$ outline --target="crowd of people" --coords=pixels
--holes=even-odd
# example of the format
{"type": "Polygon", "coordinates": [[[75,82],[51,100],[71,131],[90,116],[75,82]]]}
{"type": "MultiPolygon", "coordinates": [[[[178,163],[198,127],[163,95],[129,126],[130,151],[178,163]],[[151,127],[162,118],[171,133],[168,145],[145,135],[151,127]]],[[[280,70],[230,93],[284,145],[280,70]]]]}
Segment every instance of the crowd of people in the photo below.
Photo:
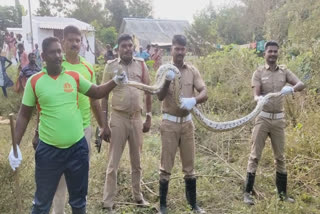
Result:
{"type": "Polygon", "coordinates": [[[8,96],[6,88],[14,86],[15,92],[23,92],[27,79],[34,74],[40,71],[42,67],[42,60],[38,44],[36,44],[32,52],[28,53],[25,50],[24,42],[23,38],[21,34],[16,34],[16,35],[12,32],[5,32],[3,48],[0,49],[1,64],[0,77],[0,86],[2,90],[5,97],[9,97],[8,96]],[[13,62],[18,65],[17,70],[17,79],[14,84],[6,72],[7,68],[11,66],[13,62]]]}
{"type": "MultiPolygon", "coordinates": [[[[152,66],[155,71],[162,65],[162,61],[163,51],[157,44],[153,45],[148,44],[144,50],[143,46],[139,46],[139,50],[137,52],[134,44],[133,51],[133,56],[139,58],[143,59],[145,62],[149,61],[153,61],[153,65],[152,66]]],[[[112,50],[112,48],[110,44],[107,44],[106,47],[106,51],[104,55],[104,58],[106,64],[109,60],[112,60],[118,57],[118,48],[117,44],[112,50]]]]}
{"type": "MultiPolygon", "coordinates": [[[[117,58],[108,44],[105,56],[106,63],[101,85],[97,86],[94,68],[85,58],[80,56],[81,44],[81,32],[76,26],[67,26],[63,31],[63,40],[53,37],[49,37],[43,40],[41,57],[47,65],[40,70],[36,62],[37,53],[24,53],[23,43],[18,44],[18,56],[20,64],[24,64],[19,76],[26,77],[26,81],[20,83],[25,90],[16,123],[14,140],[17,145],[18,157],[14,156],[13,148],[9,153],[9,162],[13,170],[19,167],[22,161],[22,156],[19,146],[32,114],[33,107],[37,107],[39,117],[34,139],[35,157],[35,176],[36,188],[31,214],[48,214],[52,205],[54,214],[64,214],[66,199],[66,189],[69,193],[69,202],[73,214],[85,214],[87,197],[91,148],[91,109],[100,129],[99,135],[109,144],[108,162],[102,201],[105,212],[114,213],[115,199],[117,192],[117,176],[120,162],[125,146],[128,141],[131,169],[133,197],[137,205],[149,206],[149,202],[144,197],[141,190],[142,169],[140,160],[144,133],[149,131],[152,124],[152,102],[151,95],[126,84],[128,80],[150,85],[149,71],[145,60],[155,60],[156,67],[160,66],[162,53],[156,45],[152,54],[141,47],[138,53],[134,52],[134,38],[127,34],[121,34],[118,39],[116,50],[117,58]],[[146,109],[145,121],[142,121],[142,108],[146,109]],[[111,92],[113,97],[108,99],[111,92]]],[[[162,103],[162,120],[160,128],[161,150],[159,177],[160,214],[168,214],[167,197],[171,174],[177,150],[180,154],[184,176],[187,201],[194,213],[206,213],[197,203],[197,182],[195,170],[195,147],[194,126],[190,112],[195,105],[206,102],[208,98],[206,86],[198,69],[191,64],[184,61],[187,51],[187,38],[182,35],[175,35],[172,39],[171,53],[172,63],[180,72],[183,97],[179,106],[175,101],[173,88],[170,83],[175,79],[176,72],[170,70],[166,73],[165,82],[157,96],[162,103]]],[[[244,202],[253,206],[254,202],[252,195],[256,172],[267,137],[269,136],[275,156],[276,170],[276,184],[280,199],[284,201],[295,202],[287,194],[287,175],[284,152],[284,129],[283,96],[270,99],[264,106],[255,123],[252,139],[252,146],[247,169],[247,177],[245,185],[244,202]]],[[[277,65],[279,44],[271,40],[265,44],[265,65],[260,67],[253,73],[252,84],[254,98],[258,103],[267,93],[278,92],[285,95],[303,90],[305,86],[293,73],[284,66],[277,65]]],[[[12,62],[5,57],[1,57],[1,70],[3,75],[12,62]]]]}

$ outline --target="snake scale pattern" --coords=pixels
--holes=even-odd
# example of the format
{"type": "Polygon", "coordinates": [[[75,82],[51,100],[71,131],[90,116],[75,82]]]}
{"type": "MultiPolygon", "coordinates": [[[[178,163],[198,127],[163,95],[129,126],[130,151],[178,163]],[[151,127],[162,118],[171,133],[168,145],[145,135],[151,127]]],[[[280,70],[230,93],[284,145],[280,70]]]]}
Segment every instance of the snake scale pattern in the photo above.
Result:
{"type": "MultiPolygon", "coordinates": [[[[210,131],[217,132],[223,132],[232,130],[243,126],[255,118],[262,110],[265,103],[267,103],[270,98],[273,97],[281,96],[280,92],[275,93],[270,93],[263,97],[257,104],[254,110],[249,114],[241,118],[230,121],[223,122],[219,122],[213,121],[205,117],[205,115],[195,106],[191,111],[194,118],[204,127],[210,131]]],[[[159,93],[165,82],[166,73],[170,70],[175,71],[175,78],[172,82],[174,90],[174,97],[177,105],[180,106],[183,95],[181,93],[182,89],[181,78],[181,74],[178,68],[171,64],[165,64],[160,66],[157,72],[155,85],[147,85],[133,81],[128,81],[127,85],[133,87],[134,87],[152,94],[156,94],[159,93]]]]}

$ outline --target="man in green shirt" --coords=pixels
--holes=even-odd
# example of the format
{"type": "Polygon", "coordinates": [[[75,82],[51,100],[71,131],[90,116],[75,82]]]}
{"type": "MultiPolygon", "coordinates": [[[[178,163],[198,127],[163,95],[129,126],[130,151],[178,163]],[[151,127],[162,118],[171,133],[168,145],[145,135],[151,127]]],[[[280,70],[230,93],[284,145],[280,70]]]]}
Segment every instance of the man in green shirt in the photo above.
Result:
{"type": "MultiPolygon", "coordinates": [[[[69,194],[69,204],[71,205],[73,214],[86,214],[86,198],[88,186],[88,170],[89,166],[88,155],[88,145],[84,136],[82,119],[79,107],[78,92],[95,99],[99,99],[105,96],[118,84],[124,83],[127,79],[125,74],[115,76],[112,80],[103,85],[97,86],[86,80],[83,76],[76,72],[67,70],[61,66],[62,60],[62,50],[61,45],[58,39],[54,37],[49,37],[44,40],[42,44],[42,57],[46,63],[46,67],[40,72],[34,75],[28,79],[16,123],[14,139],[15,143],[19,145],[31,117],[33,108],[36,105],[40,115],[39,130],[39,141],[35,155],[35,161],[36,165],[35,170],[36,190],[33,203],[32,214],[48,214],[50,209],[55,192],[62,174],[66,175],[65,176],[69,194]]],[[[12,148],[9,154],[9,162],[13,170],[19,167],[23,158],[17,145],[18,157],[15,157],[12,148]]]]}
{"type": "MultiPolygon", "coordinates": [[[[63,31],[63,49],[65,53],[63,60],[62,65],[65,69],[77,72],[90,82],[96,85],[96,78],[94,70],[92,65],[82,57],[79,54],[81,46],[81,33],[79,29],[74,26],[70,25],[65,27],[63,31]]],[[[88,144],[89,152],[90,157],[91,145],[90,147],[91,133],[91,108],[101,130],[101,135],[104,136],[105,125],[103,120],[104,116],[101,110],[100,104],[98,100],[90,98],[80,93],[78,94],[79,100],[79,108],[82,116],[83,122],[83,127],[85,135],[86,140],[88,144]]],[[[66,199],[66,192],[67,188],[66,183],[64,176],[62,176],[57,189],[53,202],[53,210],[52,214],[64,214],[64,211],[66,199]]]]}

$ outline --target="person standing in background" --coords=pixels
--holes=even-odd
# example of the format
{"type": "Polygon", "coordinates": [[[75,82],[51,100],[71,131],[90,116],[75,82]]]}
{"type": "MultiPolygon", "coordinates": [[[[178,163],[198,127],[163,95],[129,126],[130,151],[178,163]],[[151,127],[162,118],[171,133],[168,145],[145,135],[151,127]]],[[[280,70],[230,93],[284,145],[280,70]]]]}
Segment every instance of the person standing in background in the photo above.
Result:
{"type": "Polygon", "coordinates": [[[36,59],[36,63],[39,68],[42,69],[42,62],[41,55],[40,51],[38,47],[38,45],[36,42],[35,47],[35,48],[33,52],[35,55],[36,59]]]}
{"type": "MultiPolygon", "coordinates": [[[[6,98],[8,97],[7,93],[6,88],[13,86],[13,82],[12,81],[8,76],[6,72],[6,69],[11,66],[12,62],[9,60],[4,56],[0,55],[0,87],[2,88],[3,94],[6,98]],[[9,64],[7,65],[6,66],[6,61],[9,64]]],[[[0,52],[1,54],[2,50],[0,47],[0,52]]]]}

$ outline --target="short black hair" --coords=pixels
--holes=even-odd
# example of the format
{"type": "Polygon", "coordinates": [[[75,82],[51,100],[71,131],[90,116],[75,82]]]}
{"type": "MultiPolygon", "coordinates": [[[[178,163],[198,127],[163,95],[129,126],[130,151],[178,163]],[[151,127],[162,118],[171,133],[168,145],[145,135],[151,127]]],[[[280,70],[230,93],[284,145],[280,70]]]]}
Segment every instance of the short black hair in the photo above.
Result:
{"type": "Polygon", "coordinates": [[[21,43],[19,43],[17,47],[19,50],[20,47],[24,48],[24,45],[21,43]]]}
{"type": "Polygon", "coordinates": [[[266,51],[268,47],[271,46],[275,46],[279,48],[279,44],[275,41],[273,40],[269,40],[271,41],[267,41],[264,46],[264,48],[266,51]]]}
{"type": "Polygon", "coordinates": [[[46,52],[50,45],[55,42],[59,42],[60,44],[60,40],[56,37],[47,37],[47,38],[43,40],[42,44],[42,48],[43,52],[46,52]]]}
{"type": "Polygon", "coordinates": [[[174,35],[172,41],[172,45],[178,44],[179,45],[186,46],[187,42],[187,40],[185,36],[183,35],[174,35]]]}
{"type": "Polygon", "coordinates": [[[117,44],[118,42],[118,47],[119,45],[122,41],[126,41],[129,40],[133,41],[132,36],[131,36],[128,34],[122,34],[118,37],[117,44]]]}
{"type": "Polygon", "coordinates": [[[35,53],[32,52],[28,54],[28,58],[30,58],[33,54],[35,57],[35,53]]]}
{"type": "Polygon", "coordinates": [[[66,38],[68,34],[76,34],[80,36],[81,36],[81,32],[78,27],[77,27],[73,25],[69,25],[65,27],[63,31],[63,36],[64,40],[66,38]]]}

